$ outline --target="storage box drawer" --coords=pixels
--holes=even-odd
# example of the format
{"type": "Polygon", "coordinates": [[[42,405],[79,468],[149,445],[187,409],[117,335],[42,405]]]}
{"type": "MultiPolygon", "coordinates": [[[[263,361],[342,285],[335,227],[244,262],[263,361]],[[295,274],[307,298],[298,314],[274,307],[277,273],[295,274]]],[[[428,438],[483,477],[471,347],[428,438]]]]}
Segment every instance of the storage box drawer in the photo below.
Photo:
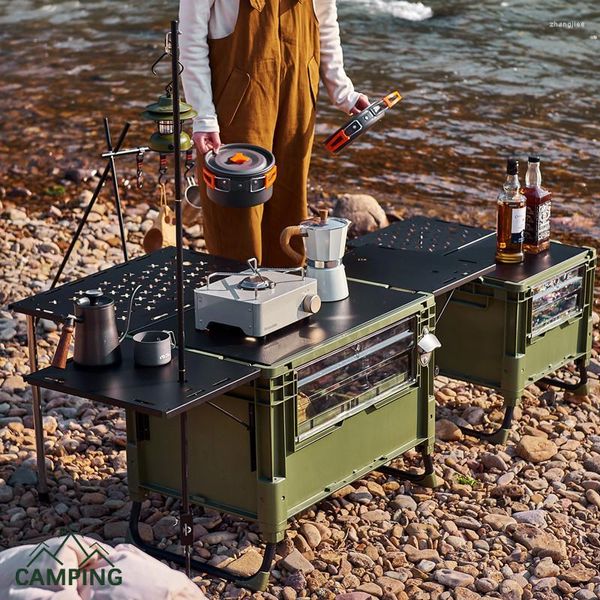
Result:
{"type": "Polygon", "coordinates": [[[581,267],[577,267],[559,275],[551,278],[532,288],[532,312],[531,335],[534,337],[557,326],[580,313],[583,306],[583,271],[581,267]]]}
{"type": "Polygon", "coordinates": [[[302,439],[355,412],[395,391],[401,386],[413,381],[415,376],[415,364],[414,353],[416,334],[416,318],[410,317],[391,327],[384,329],[298,369],[297,428],[298,439],[302,439]]]}

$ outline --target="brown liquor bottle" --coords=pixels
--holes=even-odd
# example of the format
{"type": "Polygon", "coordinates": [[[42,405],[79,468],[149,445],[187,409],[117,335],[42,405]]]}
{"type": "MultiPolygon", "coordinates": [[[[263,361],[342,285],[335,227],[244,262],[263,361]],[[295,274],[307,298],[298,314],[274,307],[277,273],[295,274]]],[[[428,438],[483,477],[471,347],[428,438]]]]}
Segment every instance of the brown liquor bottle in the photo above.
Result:
{"type": "Polygon", "coordinates": [[[496,261],[503,263],[521,263],[524,258],[523,247],[526,210],[526,198],[520,192],[520,185],[518,175],[518,161],[510,157],[507,161],[507,177],[497,201],[497,234],[496,261]]]}
{"type": "Polygon", "coordinates": [[[541,187],[542,180],[540,166],[540,158],[536,156],[529,156],[528,161],[528,168],[525,179],[525,185],[523,192],[526,198],[526,220],[524,238],[524,249],[526,253],[537,254],[549,249],[550,244],[550,222],[552,193],[541,187]]]}

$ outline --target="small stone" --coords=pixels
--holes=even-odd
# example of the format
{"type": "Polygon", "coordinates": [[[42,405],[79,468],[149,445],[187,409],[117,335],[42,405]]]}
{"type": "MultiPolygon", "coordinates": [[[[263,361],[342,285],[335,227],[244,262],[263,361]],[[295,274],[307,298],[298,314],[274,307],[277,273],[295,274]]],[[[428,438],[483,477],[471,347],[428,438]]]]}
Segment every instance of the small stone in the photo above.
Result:
{"type": "Polygon", "coordinates": [[[593,489],[587,489],[585,495],[588,502],[598,508],[600,508],[600,494],[596,491],[593,489]]]}
{"type": "Polygon", "coordinates": [[[37,504],[37,500],[35,495],[30,491],[26,491],[21,497],[19,501],[19,505],[24,508],[28,508],[37,504]]]}
{"type": "Polygon", "coordinates": [[[355,488],[350,485],[346,485],[341,488],[332,494],[333,499],[334,498],[339,498],[344,497],[350,494],[355,492],[355,488]]]}
{"type": "Polygon", "coordinates": [[[523,596],[523,590],[521,586],[514,580],[510,579],[506,579],[501,582],[499,587],[499,591],[503,600],[520,600],[523,596]]]}
{"type": "Polygon", "coordinates": [[[586,568],[583,564],[579,563],[574,566],[570,567],[567,571],[562,574],[561,578],[571,584],[583,584],[588,582],[597,575],[597,571],[590,568],[586,568]]]}
{"type": "Polygon", "coordinates": [[[284,582],[286,587],[290,587],[296,591],[296,592],[301,593],[307,587],[307,583],[306,579],[304,575],[300,570],[296,572],[292,573],[286,578],[284,582]]]}
{"type": "Polygon", "coordinates": [[[52,435],[56,432],[58,427],[58,423],[56,418],[52,416],[44,416],[43,419],[43,428],[46,433],[52,435]]]}
{"type": "Polygon", "coordinates": [[[544,558],[535,566],[534,571],[535,576],[539,578],[556,577],[560,574],[560,569],[558,565],[554,564],[551,558],[544,558]]]}
{"type": "Polygon", "coordinates": [[[25,466],[19,466],[12,474],[9,478],[8,484],[13,485],[18,485],[31,486],[36,485],[38,480],[36,471],[32,469],[25,466]]]}
{"type": "Polygon", "coordinates": [[[398,579],[387,576],[382,576],[377,578],[376,582],[378,586],[380,586],[382,590],[385,594],[391,594],[395,596],[400,592],[404,591],[404,586],[403,582],[398,579]]]}
{"type": "Polygon", "coordinates": [[[381,587],[375,583],[371,582],[361,584],[357,589],[356,592],[364,592],[379,598],[383,595],[383,591],[381,587]]]}
{"type": "Polygon", "coordinates": [[[525,435],[520,440],[516,449],[518,456],[529,462],[535,463],[539,463],[550,459],[556,455],[558,451],[558,447],[550,440],[540,437],[529,435],[525,435]]]}
{"type": "Polygon", "coordinates": [[[129,524],[125,521],[118,521],[116,522],[109,522],[104,525],[103,534],[105,539],[109,540],[115,538],[125,538],[127,535],[129,524]]]}
{"type": "Polygon", "coordinates": [[[417,568],[421,571],[425,573],[429,573],[433,571],[436,567],[436,563],[432,561],[426,560],[422,560],[417,564],[417,568]]]}
{"type": "Polygon", "coordinates": [[[318,528],[314,525],[310,523],[303,523],[300,528],[300,531],[306,540],[309,546],[313,549],[317,548],[321,542],[322,537],[320,532],[318,528]]]}
{"type": "Polygon", "coordinates": [[[496,469],[503,472],[509,468],[506,463],[498,454],[492,453],[486,453],[481,454],[481,461],[486,469],[496,469]]]}
{"type": "Polygon", "coordinates": [[[281,561],[282,566],[289,571],[294,572],[299,571],[305,574],[312,572],[314,570],[314,566],[296,549],[292,552],[281,561]]]}
{"type": "Polygon", "coordinates": [[[65,503],[60,502],[56,504],[55,504],[53,508],[56,513],[61,516],[68,513],[70,509],[65,503]]]}
{"type": "Polygon", "coordinates": [[[262,563],[263,558],[260,553],[253,549],[250,549],[241,556],[227,565],[227,568],[236,574],[242,576],[248,576],[252,575],[258,571],[262,563]]]}
{"type": "Polygon", "coordinates": [[[475,587],[477,591],[485,594],[495,591],[498,587],[498,583],[494,579],[487,577],[483,577],[485,578],[480,578],[476,579],[475,583],[475,587]]]}
{"type": "Polygon", "coordinates": [[[366,521],[373,523],[378,523],[384,521],[389,521],[391,518],[390,514],[386,511],[379,509],[375,509],[377,510],[367,511],[360,516],[366,521]]]}
{"type": "Polygon", "coordinates": [[[398,509],[405,510],[409,510],[415,512],[417,509],[417,503],[411,496],[399,494],[393,499],[392,504],[393,508],[398,509]]]}
{"type": "Polygon", "coordinates": [[[441,419],[435,423],[436,438],[442,441],[459,441],[463,439],[463,433],[457,425],[451,421],[445,419],[441,419]]]}
{"type": "Polygon", "coordinates": [[[5,378],[2,384],[1,389],[6,392],[10,393],[17,392],[21,392],[27,390],[27,385],[23,379],[20,375],[11,375],[5,378]]]}
{"type": "Polygon", "coordinates": [[[296,600],[297,596],[297,592],[296,591],[293,587],[289,586],[285,586],[282,590],[281,594],[282,596],[282,600],[296,600]]]}
{"type": "Polygon", "coordinates": [[[237,534],[233,532],[221,531],[215,531],[217,532],[212,532],[205,535],[202,538],[203,543],[210,545],[220,544],[233,541],[237,539],[237,534]]]}
{"type": "Polygon", "coordinates": [[[86,518],[94,519],[103,517],[107,515],[110,511],[105,505],[92,504],[90,505],[81,505],[80,510],[81,514],[86,518]]]}
{"type": "Polygon", "coordinates": [[[437,582],[446,587],[454,588],[459,587],[467,587],[473,584],[475,580],[474,577],[466,573],[449,569],[438,569],[434,575],[437,582]]]}
{"type": "Polygon", "coordinates": [[[373,600],[373,596],[370,593],[357,591],[355,592],[351,592],[339,594],[335,596],[335,600],[373,600]]]}
{"type": "Polygon", "coordinates": [[[6,483],[3,479],[0,479],[0,504],[5,503],[11,502],[14,496],[14,492],[12,487],[6,483]]]}
{"type": "Polygon", "coordinates": [[[365,554],[357,552],[350,552],[348,555],[348,560],[352,565],[366,569],[372,569],[375,564],[371,558],[365,554]]]}
{"type": "Polygon", "coordinates": [[[161,518],[158,522],[153,525],[153,529],[154,537],[158,540],[165,538],[171,537],[177,534],[179,530],[179,523],[177,518],[173,516],[169,515],[161,518]]]}
{"type": "Polygon", "coordinates": [[[550,532],[544,531],[533,525],[525,523],[517,523],[512,529],[511,534],[513,538],[524,546],[533,553],[543,557],[548,556],[558,562],[567,559],[567,552],[564,540],[559,540],[550,532]]]}
{"type": "Polygon", "coordinates": [[[600,455],[596,454],[591,458],[584,460],[583,465],[586,470],[600,475],[600,455]]]}
{"type": "Polygon", "coordinates": [[[81,500],[81,504],[104,504],[106,500],[106,496],[102,493],[98,492],[94,492],[90,493],[86,493],[82,495],[81,500]]]}
{"type": "Polygon", "coordinates": [[[513,518],[518,522],[523,523],[527,523],[543,528],[547,526],[546,519],[546,511],[542,510],[531,510],[527,511],[517,512],[513,513],[513,518]]]}
{"type": "Polygon", "coordinates": [[[484,516],[483,518],[483,522],[491,526],[494,530],[499,531],[503,531],[510,525],[516,524],[516,520],[512,517],[508,515],[492,513],[484,516]]]}
{"type": "Polygon", "coordinates": [[[480,600],[481,598],[480,594],[470,590],[465,587],[457,587],[454,591],[454,596],[455,600],[480,600]]]}

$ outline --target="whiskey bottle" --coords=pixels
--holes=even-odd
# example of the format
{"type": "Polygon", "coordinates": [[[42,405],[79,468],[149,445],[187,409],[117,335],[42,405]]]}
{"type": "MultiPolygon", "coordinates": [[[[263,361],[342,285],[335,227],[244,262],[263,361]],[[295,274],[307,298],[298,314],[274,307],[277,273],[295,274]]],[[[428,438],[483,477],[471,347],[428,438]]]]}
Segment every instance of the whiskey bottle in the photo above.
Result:
{"type": "Polygon", "coordinates": [[[520,192],[520,185],[518,175],[518,161],[510,157],[507,161],[506,179],[497,201],[497,234],[496,261],[503,263],[518,263],[524,260],[523,246],[526,211],[526,198],[520,192]]]}
{"type": "Polygon", "coordinates": [[[523,192],[526,198],[526,220],[524,236],[524,250],[528,253],[537,254],[548,249],[550,245],[550,223],[552,194],[547,190],[541,187],[542,182],[540,166],[540,158],[536,156],[529,156],[528,165],[523,192]]]}

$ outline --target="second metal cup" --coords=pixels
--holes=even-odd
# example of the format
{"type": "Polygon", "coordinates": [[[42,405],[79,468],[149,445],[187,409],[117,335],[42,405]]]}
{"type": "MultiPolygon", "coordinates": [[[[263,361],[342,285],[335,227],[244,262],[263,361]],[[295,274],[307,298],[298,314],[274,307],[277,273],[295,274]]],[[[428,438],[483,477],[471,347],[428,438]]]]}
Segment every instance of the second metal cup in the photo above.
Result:
{"type": "Polygon", "coordinates": [[[137,365],[142,366],[160,366],[168,364],[172,359],[172,348],[176,346],[174,332],[164,330],[162,331],[147,331],[138,333],[133,336],[134,344],[134,360],[137,365]]]}

